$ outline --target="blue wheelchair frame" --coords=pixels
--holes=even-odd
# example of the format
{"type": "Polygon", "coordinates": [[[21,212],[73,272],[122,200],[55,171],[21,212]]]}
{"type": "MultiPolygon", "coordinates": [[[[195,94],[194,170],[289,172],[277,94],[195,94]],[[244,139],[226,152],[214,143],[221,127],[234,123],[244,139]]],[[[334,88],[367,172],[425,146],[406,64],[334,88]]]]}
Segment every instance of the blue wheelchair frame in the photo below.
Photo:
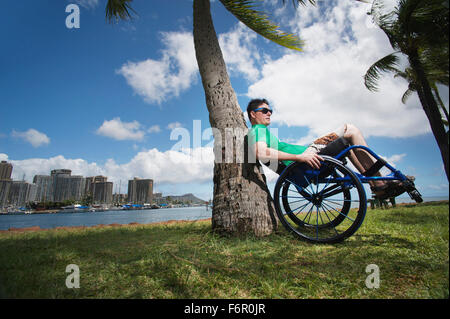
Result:
{"type": "MultiPolygon", "coordinates": [[[[396,169],[370,149],[370,148],[363,146],[359,145],[355,145],[347,148],[334,157],[334,158],[339,160],[347,154],[350,150],[358,148],[365,150],[375,158],[377,162],[373,165],[379,166],[380,170],[384,166],[388,168],[391,172],[391,174],[384,176],[364,176],[358,172],[354,172],[358,177],[362,183],[367,183],[370,181],[384,180],[382,181],[390,180],[394,180],[405,181],[407,178],[401,171],[396,169]],[[375,164],[380,162],[380,165],[375,164]]],[[[379,169],[375,170],[378,171],[379,169]]]]}
{"type": "MultiPolygon", "coordinates": [[[[362,149],[366,151],[370,154],[375,158],[376,162],[372,168],[374,169],[369,168],[367,172],[371,170],[374,173],[378,172],[382,167],[386,167],[392,172],[385,176],[366,176],[358,172],[351,170],[359,179],[361,183],[367,183],[371,181],[382,181],[397,180],[402,182],[407,180],[407,178],[401,171],[396,169],[391,165],[379,156],[369,148],[365,146],[359,145],[354,145],[348,147],[335,156],[331,157],[342,162],[346,165],[344,158],[350,150],[355,149],[362,149]]],[[[315,170],[310,168],[310,169],[305,170],[305,175],[311,177],[308,179],[312,179],[319,174],[320,174],[320,170],[315,170]]],[[[336,179],[327,179],[334,182],[345,181],[345,178],[340,178],[336,179]]],[[[282,170],[286,170],[289,166],[288,166],[282,170]]]]}
{"type": "MultiPolygon", "coordinates": [[[[320,155],[331,165],[325,165],[323,162],[320,169],[314,169],[305,164],[294,162],[282,169],[276,184],[274,196],[276,210],[278,215],[284,226],[304,239],[315,242],[319,242],[319,226],[318,222],[319,214],[319,208],[317,208],[317,225],[305,223],[305,219],[301,221],[293,216],[295,210],[286,208],[284,214],[281,208],[286,204],[282,201],[291,196],[283,195],[283,190],[285,183],[292,185],[302,197],[313,205],[322,205],[322,201],[336,194],[343,192],[345,188],[351,189],[356,186],[359,193],[359,205],[358,221],[348,229],[345,234],[336,238],[325,238],[320,240],[322,242],[339,242],[352,235],[360,226],[364,219],[367,207],[367,198],[365,190],[362,184],[372,181],[391,181],[396,180],[401,181],[404,188],[408,193],[410,197],[418,202],[422,201],[421,195],[415,188],[414,183],[405,176],[401,171],[396,169],[369,148],[361,145],[354,145],[346,148],[334,156],[320,155]],[[351,169],[346,166],[346,156],[352,149],[363,149],[375,158],[376,162],[367,171],[362,174],[351,169]],[[303,236],[300,231],[295,230],[287,221],[287,215],[298,225],[302,227],[316,227],[317,235],[317,239],[311,237],[303,236]],[[386,167],[392,172],[385,176],[374,176],[382,167],[386,167]],[[339,165],[348,173],[341,176],[335,173],[336,169],[334,165],[339,165]],[[313,184],[317,184],[317,190],[320,184],[325,184],[324,188],[319,192],[315,192],[313,184]]],[[[339,218],[335,218],[333,221],[327,216],[330,222],[323,226],[336,227],[340,223],[339,219],[347,218],[354,221],[347,216],[349,206],[344,213],[337,210],[339,218]]],[[[354,200],[344,200],[342,201],[354,202],[354,200]]]]}

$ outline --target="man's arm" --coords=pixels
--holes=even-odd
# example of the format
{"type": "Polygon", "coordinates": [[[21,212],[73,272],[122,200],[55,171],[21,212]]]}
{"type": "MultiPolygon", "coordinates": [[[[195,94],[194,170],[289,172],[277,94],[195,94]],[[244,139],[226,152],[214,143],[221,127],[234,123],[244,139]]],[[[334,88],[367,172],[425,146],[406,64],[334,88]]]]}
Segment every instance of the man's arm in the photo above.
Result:
{"type": "Polygon", "coordinates": [[[263,162],[266,162],[272,160],[284,161],[282,160],[303,162],[315,169],[320,169],[320,162],[324,159],[315,153],[311,152],[305,152],[301,154],[291,154],[279,151],[275,149],[269,148],[266,143],[261,141],[254,144],[254,150],[257,159],[263,162]]]}

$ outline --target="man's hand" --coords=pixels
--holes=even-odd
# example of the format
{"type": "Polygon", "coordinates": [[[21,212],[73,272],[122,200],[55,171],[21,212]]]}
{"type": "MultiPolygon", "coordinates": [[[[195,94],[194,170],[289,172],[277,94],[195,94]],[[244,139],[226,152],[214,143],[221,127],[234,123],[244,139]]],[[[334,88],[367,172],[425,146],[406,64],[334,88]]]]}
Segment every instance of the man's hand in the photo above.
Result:
{"type": "Polygon", "coordinates": [[[323,158],[315,153],[313,152],[306,152],[302,154],[296,156],[296,160],[300,162],[303,162],[315,169],[319,169],[321,165],[319,161],[323,161],[323,158]]]}

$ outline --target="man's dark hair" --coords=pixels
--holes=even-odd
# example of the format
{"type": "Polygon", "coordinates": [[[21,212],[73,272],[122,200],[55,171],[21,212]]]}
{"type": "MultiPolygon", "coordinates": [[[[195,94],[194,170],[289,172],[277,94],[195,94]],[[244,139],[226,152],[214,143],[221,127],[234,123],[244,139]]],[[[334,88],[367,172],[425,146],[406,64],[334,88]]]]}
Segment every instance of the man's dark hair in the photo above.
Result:
{"type": "Polygon", "coordinates": [[[247,108],[247,112],[249,120],[251,119],[250,114],[251,111],[253,111],[258,108],[263,104],[267,104],[269,107],[269,102],[265,99],[252,99],[248,104],[247,108]]]}

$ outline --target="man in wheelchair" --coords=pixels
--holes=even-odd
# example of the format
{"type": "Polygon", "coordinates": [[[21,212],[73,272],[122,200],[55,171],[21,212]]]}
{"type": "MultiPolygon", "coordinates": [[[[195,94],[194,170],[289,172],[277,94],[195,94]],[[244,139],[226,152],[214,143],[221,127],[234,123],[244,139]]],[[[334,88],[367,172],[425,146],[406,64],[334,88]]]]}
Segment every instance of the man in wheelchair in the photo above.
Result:
{"type": "MultiPolygon", "coordinates": [[[[247,113],[252,126],[248,134],[248,140],[249,150],[253,152],[258,160],[264,163],[272,160],[281,161],[282,166],[288,165],[294,161],[305,163],[315,169],[319,169],[323,158],[319,155],[324,155],[335,156],[350,145],[357,145],[368,146],[360,130],[355,126],[351,124],[346,124],[326,135],[317,139],[309,146],[294,145],[279,141],[277,137],[271,134],[267,126],[270,125],[271,116],[273,112],[266,99],[254,99],[249,102],[247,109],[247,113]]],[[[377,199],[384,199],[398,196],[406,191],[399,180],[375,180],[369,182],[371,190],[377,199]]],[[[366,175],[376,162],[374,158],[366,151],[358,148],[350,151],[348,155],[349,159],[355,167],[361,174],[366,175]]],[[[378,171],[370,172],[370,176],[382,176],[378,171]]],[[[413,181],[414,177],[409,176],[407,178],[413,181]]],[[[276,173],[280,173],[279,169],[276,173]]]]}

